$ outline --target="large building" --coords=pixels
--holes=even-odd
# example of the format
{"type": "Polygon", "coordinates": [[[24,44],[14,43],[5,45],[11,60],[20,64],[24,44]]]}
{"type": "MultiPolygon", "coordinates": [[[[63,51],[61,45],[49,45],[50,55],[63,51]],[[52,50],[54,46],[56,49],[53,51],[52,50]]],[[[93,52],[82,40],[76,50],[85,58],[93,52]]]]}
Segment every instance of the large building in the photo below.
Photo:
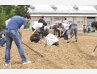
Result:
{"type": "Polygon", "coordinates": [[[54,19],[55,20],[59,23],[63,21],[65,17],[66,19],[67,17],[67,19],[69,22],[70,23],[74,22],[77,23],[79,28],[83,28],[83,25],[91,25],[91,22],[96,21],[97,21],[97,14],[96,5],[94,6],[90,5],[92,6],[76,6],[62,5],[33,5],[33,7],[32,5],[30,9],[29,7],[29,11],[31,16],[31,23],[30,28],[34,23],[35,22],[43,15],[45,20],[48,24],[48,26],[52,25],[54,23],[54,19]]]}

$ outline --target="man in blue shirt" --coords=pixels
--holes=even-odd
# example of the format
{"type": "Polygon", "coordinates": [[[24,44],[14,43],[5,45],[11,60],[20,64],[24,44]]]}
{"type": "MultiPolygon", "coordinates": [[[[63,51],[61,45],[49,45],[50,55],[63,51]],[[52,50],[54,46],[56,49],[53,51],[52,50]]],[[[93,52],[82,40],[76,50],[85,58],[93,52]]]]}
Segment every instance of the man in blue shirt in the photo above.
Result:
{"type": "Polygon", "coordinates": [[[10,51],[12,43],[13,40],[18,48],[20,56],[22,60],[22,63],[25,64],[31,63],[31,61],[28,61],[25,56],[24,51],[24,49],[22,45],[22,38],[21,40],[22,35],[22,31],[26,25],[26,22],[29,22],[31,18],[30,15],[24,15],[23,17],[21,16],[14,16],[11,18],[5,21],[6,27],[5,33],[6,39],[6,46],[5,59],[5,65],[9,65],[10,63],[10,51]]]}

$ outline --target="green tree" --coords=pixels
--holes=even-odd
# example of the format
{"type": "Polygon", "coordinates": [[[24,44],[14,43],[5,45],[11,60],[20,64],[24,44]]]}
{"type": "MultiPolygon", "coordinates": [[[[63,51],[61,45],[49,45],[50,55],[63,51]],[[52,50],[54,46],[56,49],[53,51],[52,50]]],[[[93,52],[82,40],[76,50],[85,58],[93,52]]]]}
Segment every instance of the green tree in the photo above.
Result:
{"type": "Polygon", "coordinates": [[[11,10],[8,16],[9,17],[11,17],[17,14],[15,13],[16,11],[16,9],[15,8],[11,10]]]}
{"type": "Polygon", "coordinates": [[[0,19],[0,30],[4,29],[5,27],[5,22],[6,18],[5,11],[4,12],[3,7],[0,7],[1,8],[0,19]]]}
{"type": "Polygon", "coordinates": [[[31,22],[27,23],[25,28],[29,28],[30,24],[30,23],[31,22]]]}
{"type": "MultiPolygon", "coordinates": [[[[30,6],[31,5],[18,5],[17,7],[16,5],[16,9],[15,13],[20,16],[22,16],[26,14],[29,14],[28,9],[30,6]]],[[[29,28],[30,24],[31,23],[27,23],[25,28],[29,28]]]]}
{"type": "Polygon", "coordinates": [[[15,11],[16,7],[15,5],[0,5],[1,9],[2,7],[4,12],[5,10],[6,19],[7,19],[13,16],[16,15],[15,12],[16,11],[13,12],[14,9],[15,11]],[[12,12],[12,16],[11,14],[12,12]],[[15,15],[13,15],[13,14],[14,14],[15,15]]]}
{"type": "MultiPolygon", "coordinates": [[[[0,5],[0,29],[4,29],[5,27],[5,20],[6,20],[10,18],[15,15],[18,15],[23,16],[25,14],[29,14],[28,9],[30,6],[31,5],[16,5],[18,6],[14,5],[0,5]]],[[[29,26],[29,24],[26,25],[29,26]]]]}
{"type": "Polygon", "coordinates": [[[16,14],[22,16],[26,14],[29,14],[28,9],[30,6],[31,5],[19,5],[17,6],[16,7],[16,14]]]}

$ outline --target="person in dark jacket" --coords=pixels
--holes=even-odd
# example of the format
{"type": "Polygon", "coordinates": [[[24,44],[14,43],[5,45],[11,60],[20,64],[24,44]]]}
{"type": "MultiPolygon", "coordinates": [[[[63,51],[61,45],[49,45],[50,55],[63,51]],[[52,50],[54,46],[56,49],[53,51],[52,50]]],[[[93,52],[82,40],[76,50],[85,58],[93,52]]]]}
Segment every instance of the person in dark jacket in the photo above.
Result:
{"type": "Polygon", "coordinates": [[[97,21],[95,21],[91,23],[91,27],[95,30],[97,30],[97,21]]]}
{"type": "MultiPolygon", "coordinates": [[[[41,17],[38,21],[38,23],[44,23],[45,22],[44,17],[45,16],[41,16],[41,17]]],[[[43,25],[40,29],[40,32],[44,32],[44,27],[43,25]]]]}
{"type": "Polygon", "coordinates": [[[0,46],[2,46],[6,43],[5,32],[6,31],[2,31],[1,33],[0,31],[0,46]]]}

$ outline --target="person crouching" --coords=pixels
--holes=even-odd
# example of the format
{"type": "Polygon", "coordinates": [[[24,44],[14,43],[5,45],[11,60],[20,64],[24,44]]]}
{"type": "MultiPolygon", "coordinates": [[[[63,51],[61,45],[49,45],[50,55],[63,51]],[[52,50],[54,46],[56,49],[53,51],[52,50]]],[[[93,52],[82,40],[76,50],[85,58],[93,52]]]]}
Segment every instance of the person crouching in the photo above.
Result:
{"type": "Polygon", "coordinates": [[[30,36],[30,41],[36,43],[38,43],[40,39],[40,34],[37,32],[33,34],[30,36]]]}
{"type": "Polygon", "coordinates": [[[48,46],[46,45],[50,46],[55,45],[55,46],[59,46],[59,42],[58,38],[54,35],[50,33],[48,32],[50,31],[45,31],[44,33],[44,37],[46,37],[45,45],[43,46],[48,46]]]}

